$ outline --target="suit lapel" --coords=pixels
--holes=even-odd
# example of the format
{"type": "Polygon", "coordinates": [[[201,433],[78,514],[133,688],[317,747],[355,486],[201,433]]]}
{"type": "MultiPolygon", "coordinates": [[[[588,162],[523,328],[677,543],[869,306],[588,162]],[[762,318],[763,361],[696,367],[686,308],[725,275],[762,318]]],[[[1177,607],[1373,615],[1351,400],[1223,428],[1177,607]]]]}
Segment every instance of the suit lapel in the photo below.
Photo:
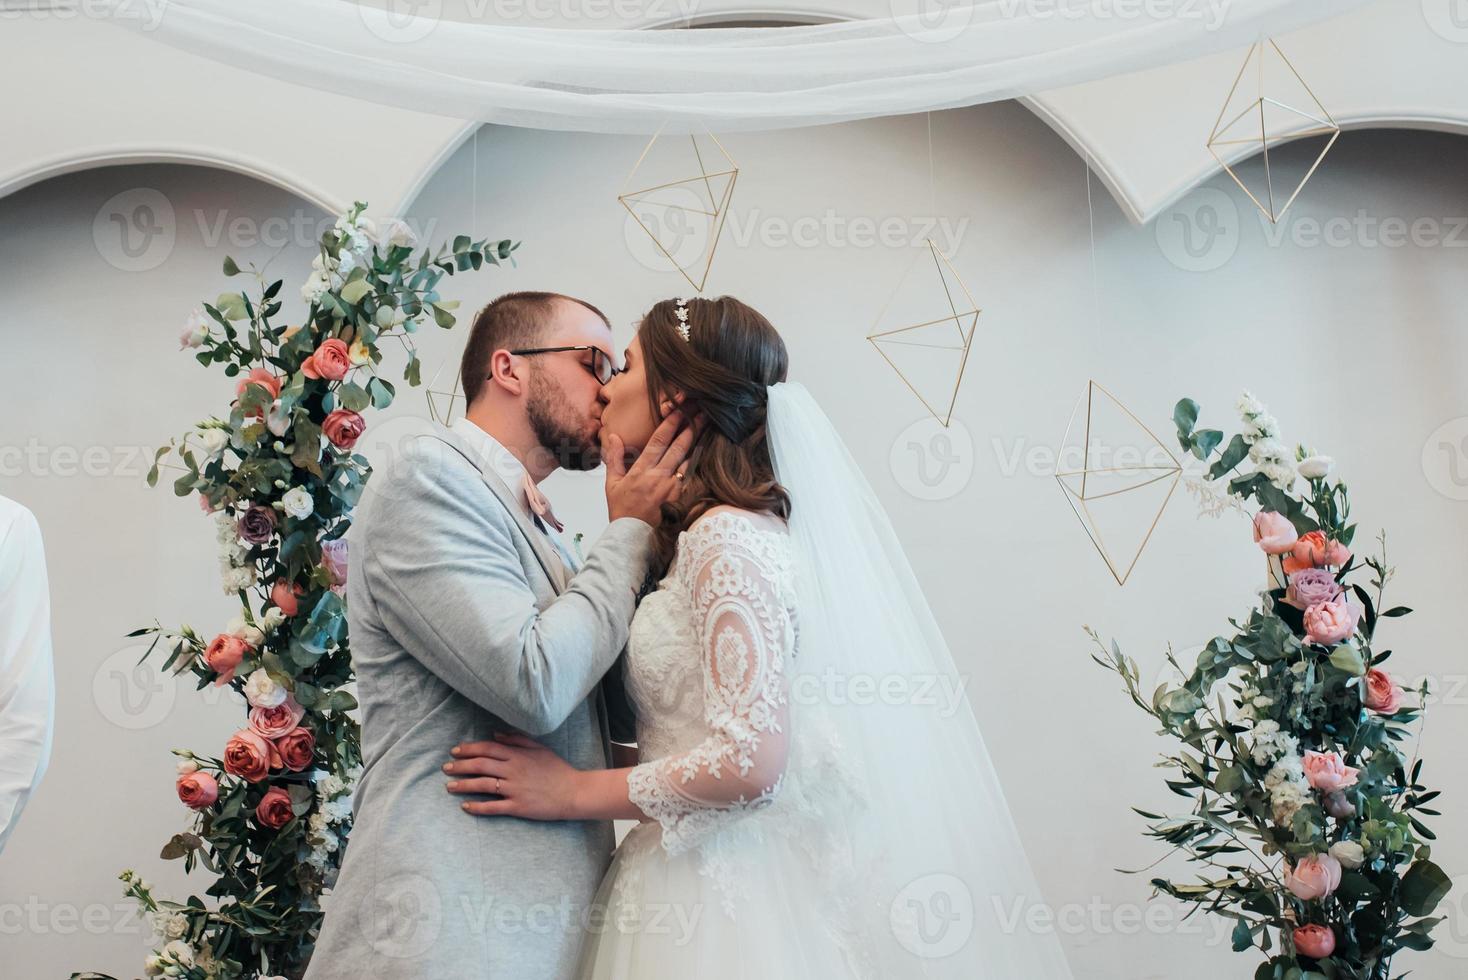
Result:
{"type": "Polygon", "coordinates": [[[437,434],[475,466],[487,488],[491,491],[510,515],[533,551],[557,594],[562,593],[568,585],[567,570],[546,533],[537,528],[521,504],[519,497],[490,466],[486,466],[457,434],[447,429],[443,429],[437,434]]]}

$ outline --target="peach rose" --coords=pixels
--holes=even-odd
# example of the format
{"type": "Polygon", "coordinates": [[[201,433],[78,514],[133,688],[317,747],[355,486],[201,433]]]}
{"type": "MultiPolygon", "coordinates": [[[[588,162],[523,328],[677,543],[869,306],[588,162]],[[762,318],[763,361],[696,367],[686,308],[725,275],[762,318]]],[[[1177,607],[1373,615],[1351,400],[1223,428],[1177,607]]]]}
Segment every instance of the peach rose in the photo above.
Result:
{"type": "Polygon", "coordinates": [[[252,729],[246,728],[235,733],[226,745],[223,760],[224,770],[233,775],[239,776],[252,783],[260,782],[267,777],[272,768],[277,768],[282,764],[278,753],[271,742],[252,729]]]}
{"type": "Polygon", "coordinates": [[[1305,610],[1303,618],[1307,642],[1323,645],[1333,645],[1351,636],[1364,612],[1362,605],[1349,600],[1344,594],[1333,600],[1312,605],[1305,610]]]}
{"type": "MultiPolygon", "coordinates": [[[[267,369],[262,367],[258,367],[251,370],[237,385],[237,397],[243,397],[248,387],[253,384],[265,389],[269,393],[271,402],[279,397],[282,385],[281,380],[267,369]]],[[[260,417],[264,414],[264,409],[257,409],[251,413],[260,417]]]]}
{"type": "Polygon", "coordinates": [[[278,830],[285,826],[294,816],[290,797],[287,791],[280,787],[272,787],[264,795],[255,810],[256,818],[261,825],[270,829],[278,830]]]}
{"type": "Polygon", "coordinates": [[[1310,958],[1321,959],[1329,957],[1335,951],[1336,941],[1333,931],[1329,926],[1311,924],[1296,928],[1293,932],[1293,942],[1298,953],[1310,958]]]}
{"type": "Polygon", "coordinates": [[[340,381],[345,377],[352,367],[349,345],[340,339],[332,338],[324,341],[302,364],[302,371],[308,378],[332,381],[340,381]]]}
{"type": "Polygon", "coordinates": [[[217,687],[232,681],[236,671],[244,656],[252,649],[240,638],[230,634],[219,634],[206,647],[204,658],[209,667],[221,676],[214,682],[217,687]]]}
{"type": "Polygon", "coordinates": [[[1340,885],[1342,867],[1337,859],[1326,852],[1305,857],[1292,867],[1287,866],[1285,884],[1288,890],[1297,897],[1306,901],[1319,899],[1331,895],[1340,885]]]}
{"type": "Polygon", "coordinates": [[[305,710],[289,695],[284,702],[273,707],[254,707],[249,712],[249,728],[267,740],[279,739],[296,728],[304,717],[305,710]]]}
{"type": "Polygon", "coordinates": [[[1327,793],[1344,790],[1356,784],[1359,770],[1345,765],[1339,753],[1334,751],[1326,753],[1306,751],[1303,757],[1303,767],[1306,777],[1312,788],[1327,793]]]}
{"type": "Polygon", "coordinates": [[[365,421],[361,415],[348,409],[338,408],[331,412],[323,422],[321,431],[331,443],[340,449],[349,450],[353,448],[365,429],[365,421]]]}
{"type": "Polygon", "coordinates": [[[272,586],[270,594],[270,600],[286,617],[294,617],[299,613],[298,596],[302,594],[302,590],[298,587],[292,587],[282,580],[277,580],[272,586]]]}
{"type": "Polygon", "coordinates": [[[1267,555],[1280,555],[1291,551],[1298,540],[1298,535],[1292,523],[1281,514],[1271,511],[1262,511],[1255,515],[1253,523],[1253,539],[1267,555]]]}
{"type": "Polygon", "coordinates": [[[210,806],[217,800],[219,788],[216,780],[210,773],[198,771],[178,776],[176,783],[176,790],[181,801],[191,809],[201,810],[210,806]]]}
{"type": "Polygon", "coordinates": [[[1327,540],[1323,532],[1316,530],[1299,537],[1293,547],[1291,556],[1284,560],[1284,570],[1288,575],[1307,568],[1326,566],[1340,567],[1346,564],[1351,556],[1351,551],[1338,541],[1327,540]]]}
{"type": "Polygon", "coordinates": [[[1363,686],[1363,701],[1366,708],[1385,715],[1391,715],[1401,708],[1402,691],[1385,671],[1374,668],[1367,670],[1363,686]]]}
{"type": "Polygon", "coordinates": [[[310,730],[303,727],[297,727],[274,741],[275,745],[286,768],[296,772],[303,771],[311,766],[315,745],[314,736],[310,730]]]}

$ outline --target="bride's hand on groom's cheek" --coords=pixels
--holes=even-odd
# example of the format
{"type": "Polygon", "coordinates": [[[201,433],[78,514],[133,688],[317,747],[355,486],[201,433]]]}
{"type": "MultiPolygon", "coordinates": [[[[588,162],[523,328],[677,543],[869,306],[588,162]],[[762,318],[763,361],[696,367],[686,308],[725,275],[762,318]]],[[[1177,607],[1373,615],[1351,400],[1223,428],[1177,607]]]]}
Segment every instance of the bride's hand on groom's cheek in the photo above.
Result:
{"type": "Polygon", "coordinates": [[[571,811],[580,772],[548,748],[523,735],[502,733],[490,741],[461,743],[452,750],[453,759],[442,767],[449,776],[448,793],[473,797],[462,804],[464,811],[481,816],[511,816],[535,820],[557,820],[574,819],[571,811]],[[496,799],[476,799],[482,796],[500,797],[496,799]]]}

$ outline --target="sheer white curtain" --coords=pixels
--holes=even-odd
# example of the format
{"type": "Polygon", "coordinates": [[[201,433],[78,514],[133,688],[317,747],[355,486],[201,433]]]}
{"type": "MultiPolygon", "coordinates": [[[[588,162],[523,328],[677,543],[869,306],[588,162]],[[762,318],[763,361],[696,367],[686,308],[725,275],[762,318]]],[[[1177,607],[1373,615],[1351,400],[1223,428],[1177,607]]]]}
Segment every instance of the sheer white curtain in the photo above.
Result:
{"type": "Polygon", "coordinates": [[[1201,56],[1294,29],[1361,5],[1370,0],[986,0],[945,8],[939,16],[916,14],[819,26],[638,31],[531,28],[450,21],[427,23],[342,0],[171,0],[153,17],[142,15],[137,0],[98,0],[112,22],[162,43],[281,79],[385,104],[466,119],[536,128],[625,133],[786,128],[952,107],[1003,99],[1201,56]]]}

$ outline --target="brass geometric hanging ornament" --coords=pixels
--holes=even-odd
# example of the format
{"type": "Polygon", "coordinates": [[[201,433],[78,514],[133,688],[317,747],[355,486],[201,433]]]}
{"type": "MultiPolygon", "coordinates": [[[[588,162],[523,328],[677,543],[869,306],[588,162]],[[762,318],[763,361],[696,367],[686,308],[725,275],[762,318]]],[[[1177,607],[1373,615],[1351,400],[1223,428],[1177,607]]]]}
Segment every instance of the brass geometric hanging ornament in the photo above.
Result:
{"type": "Polygon", "coordinates": [[[1118,584],[1124,585],[1157,525],[1183,473],[1182,464],[1152,432],[1105,388],[1091,380],[1084,395],[1078,400],[1062,440],[1056,478],[1077,518],[1118,584]],[[1075,448],[1070,441],[1083,403],[1085,408],[1084,426],[1078,431],[1083,441],[1075,448]],[[1064,468],[1073,461],[1080,463],[1078,468],[1064,468]],[[1127,542],[1139,541],[1133,549],[1127,542]]]}
{"type": "Polygon", "coordinates": [[[661,139],[661,129],[648,143],[624,184],[618,200],[651,240],[658,253],[682,275],[696,292],[703,292],[727,215],[739,170],[719,140],[710,133],[661,139]]]}
{"type": "Polygon", "coordinates": [[[939,423],[948,428],[981,312],[951,263],[932,240],[928,238],[897,285],[867,338],[939,423]]]}
{"type": "Polygon", "coordinates": [[[1273,39],[1255,43],[1250,49],[1219,114],[1206,145],[1220,165],[1272,223],[1279,221],[1323,160],[1340,134],[1341,129],[1273,39]],[[1271,158],[1271,149],[1282,143],[1316,137],[1324,145],[1287,197],[1274,191],[1277,180],[1286,188],[1291,183],[1278,174],[1279,160],[1271,158]],[[1262,189],[1251,190],[1231,165],[1238,146],[1252,146],[1262,152],[1265,175],[1262,189]]]}
{"type": "Polygon", "coordinates": [[[430,418],[444,426],[450,426],[466,408],[457,361],[445,361],[436,372],[425,391],[428,403],[430,418]]]}

